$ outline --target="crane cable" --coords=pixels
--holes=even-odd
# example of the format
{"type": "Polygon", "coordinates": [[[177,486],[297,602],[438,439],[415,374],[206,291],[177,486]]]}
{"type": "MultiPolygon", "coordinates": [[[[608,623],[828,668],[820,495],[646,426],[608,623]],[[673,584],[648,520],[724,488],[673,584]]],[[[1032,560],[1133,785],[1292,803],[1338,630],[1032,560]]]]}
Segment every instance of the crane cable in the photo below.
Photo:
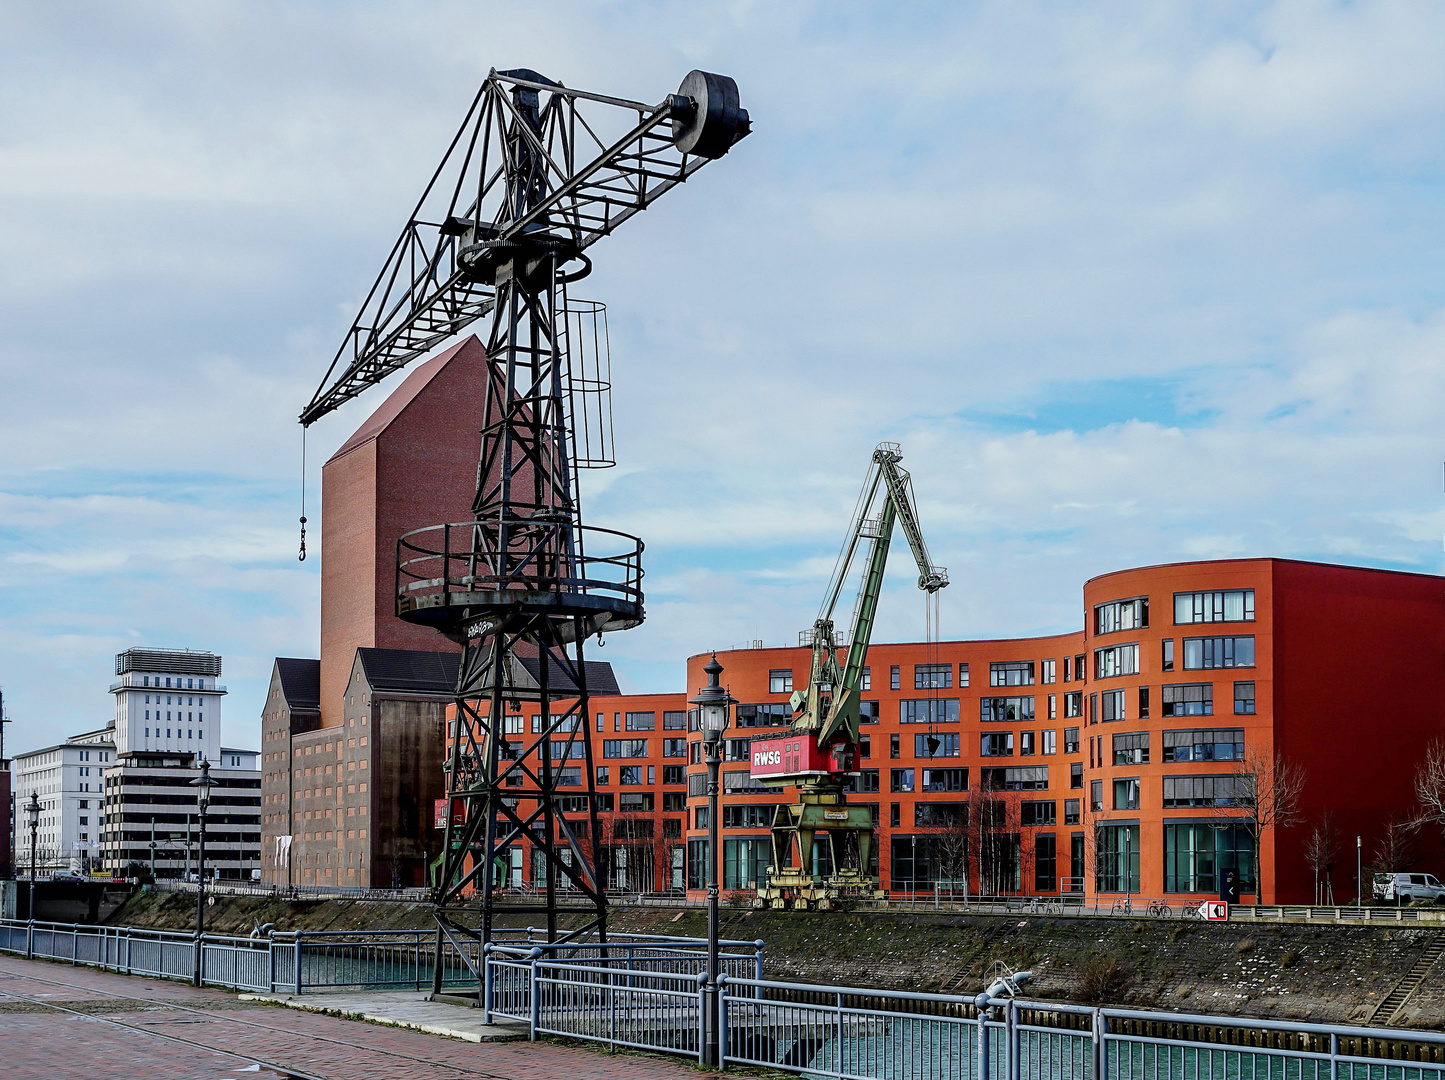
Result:
{"type": "Polygon", "coordinates": [[[300,525],[300,548],[297,560],[305,562],[306,557],[306,528],[307,518],[305,514],[306,480],[306,444],[307,426],[303,425],[303,431],[301,461],[301,514],[299,519],[300,525]]]}
{"type": "Polygon", "coordinates": [[[930,760],[935,756],[940,744],[936,731],[939,698],[940,666],[939,590],[925,591],[925,655],[929,670],[928,683],[930,690],[927,743],[928,755],[930,760]]]}

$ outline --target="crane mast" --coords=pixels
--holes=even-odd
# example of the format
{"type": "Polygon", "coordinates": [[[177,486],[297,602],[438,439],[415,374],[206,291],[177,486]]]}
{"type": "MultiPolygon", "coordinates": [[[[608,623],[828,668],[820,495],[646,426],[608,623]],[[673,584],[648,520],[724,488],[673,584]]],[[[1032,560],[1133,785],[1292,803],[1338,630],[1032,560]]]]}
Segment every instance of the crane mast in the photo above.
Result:
{"type": "Polygon", "coordinates": [[[752,776],[769,785],[795,785],[799,803],[777,807],[773,825],[773,858],[766,885],[758,890],[758,906],[828,909],[847,899],[879,895],[877,878],[868,873],[874,833],[868,808],[846,806],[845,777],[856,774],[860,722],[860,692],[893,532],[900,524],[919,570],[918,587],[930,595],[949,585],[946,569],[932,564],[918,523],[910,477],[900,466],[902,455],[898,443],[884,443],[875,448],[853,518],[814,626],[801,637],[813,649],[808,684],[791,696],[792,724],[787,736],[752,742],[752,776]],[[837,639],[833,614],[859,550],[867,550],[847,641],[837,639]],[[827,870],[814,874],[816,832],[828,833],[827,870]]]}

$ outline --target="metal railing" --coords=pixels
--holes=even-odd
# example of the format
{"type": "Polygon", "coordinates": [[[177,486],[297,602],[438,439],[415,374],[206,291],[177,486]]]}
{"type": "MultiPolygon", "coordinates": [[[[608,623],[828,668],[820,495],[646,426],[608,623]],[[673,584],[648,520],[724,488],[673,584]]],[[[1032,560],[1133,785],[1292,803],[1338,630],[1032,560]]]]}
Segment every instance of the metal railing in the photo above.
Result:
{"type": "MultiPolygon", "coordinates": [[[[311,885],[282,885],[248,882],[207,881],[206,892],[212,895],[250,896],[282,899],[354,899],[411,902],[426,902],[430,897],[430,891],[425,888],[381,889],[311,885]]],[[[195,893],[199,887],[196,883],[172,879],[163,879],[144,885],[146,891],[195,893]]]]}

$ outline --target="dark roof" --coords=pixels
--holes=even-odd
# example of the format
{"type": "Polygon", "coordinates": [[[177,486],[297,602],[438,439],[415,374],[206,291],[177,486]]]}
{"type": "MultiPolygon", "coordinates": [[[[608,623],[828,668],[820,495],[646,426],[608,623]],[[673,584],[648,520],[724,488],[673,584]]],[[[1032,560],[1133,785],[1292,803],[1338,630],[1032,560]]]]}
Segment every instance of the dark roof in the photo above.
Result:
{"type": "Polygon", "coordinates": [[[319,711],[320,688],[319,684],[320,670],[319,660],[311,659],[277,657],[275,663],[283,695],[292,712],[304,711],[309,712],[319,711]]]}
{"type": "MultiPolygon", "coordinates": [[[[585,661],[586,677],[589,696],[620,696],[620,689],[610,662],[596,661],[585,661]]],[[[558,665],[548,664],[549,685],[559,692],[576,691],[575,683],[558,665]]],[[[537,657],[519,657],[520,661],[535,681],[539,678],[540,666],[537,657]]]]}
{"type": "Polygon", "coordinates": [[[366,680],[373,690],[451,695],[455,691],[460,655],[456,653],[370,648],[358,648],[357,652],[366,680]]]}

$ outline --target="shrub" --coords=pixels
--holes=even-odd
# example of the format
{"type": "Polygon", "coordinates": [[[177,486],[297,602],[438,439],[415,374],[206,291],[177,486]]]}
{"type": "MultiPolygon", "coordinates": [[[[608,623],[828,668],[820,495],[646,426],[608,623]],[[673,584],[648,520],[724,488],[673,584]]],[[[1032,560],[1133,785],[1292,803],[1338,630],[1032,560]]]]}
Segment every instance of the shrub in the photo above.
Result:
{"type": "Polygon", "coordinates": [[[1087,1004],[1104,1004],[1120,1000],[1134,982],[1134,972],[1116,956],[1109,954],[1101,954],[1090,958],[1080,970],[1077,995],[1081,1002],[1087,1004]]]}

